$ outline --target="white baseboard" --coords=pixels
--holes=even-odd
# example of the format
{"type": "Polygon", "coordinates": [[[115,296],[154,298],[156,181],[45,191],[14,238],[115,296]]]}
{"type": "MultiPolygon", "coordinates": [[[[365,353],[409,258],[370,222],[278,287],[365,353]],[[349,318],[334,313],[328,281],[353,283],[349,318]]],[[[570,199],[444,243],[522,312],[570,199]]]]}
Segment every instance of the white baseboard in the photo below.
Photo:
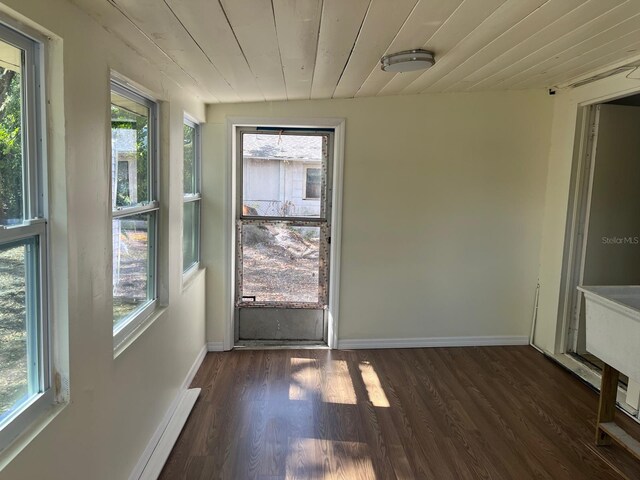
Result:
{"type": "Polygon", "coordinates": [[[495,346],[528,345],[529,341],[528,336],[476,336],[474,337],[438,337],[416,338],[374,339],[351,339],[339,340],[338,345],[338,349],[374,349],[399,348],[451,347],[478,346],[495,346]]]}
{"type": "Polygon", "coordinates": [[[206,346],[203,346],[197,356],[182,384],[181,390],[185,390],[188,389],[195,376],[203,361],[206,355],[207,351],[206,346]]]}
{"type": "Polygon", "coordinates": [[[207,350],[210,352],[219,352],[224,351],[224,343],[222,342],[208,342],[207,345],[207,350]]]}
{"type": "Polygon", "coordinates": [[[194,388],[183,391],[177,407],[144,469],[139,480],[157,480],[169,456],[174,445],[177,440],[200,393],[201,388],[194,388]]]}
{"type": "Polygon", "coordinates": [[[151,458],[163,435],[183,399],[186,392],[201,364],[207,352],[207,345],[203,346],[189,370],[182,384],[178,394],[173,401],[167,410],[161,422],[149,441],[145,449],[129,477],[129,480],[139,480],[151,458]]]}

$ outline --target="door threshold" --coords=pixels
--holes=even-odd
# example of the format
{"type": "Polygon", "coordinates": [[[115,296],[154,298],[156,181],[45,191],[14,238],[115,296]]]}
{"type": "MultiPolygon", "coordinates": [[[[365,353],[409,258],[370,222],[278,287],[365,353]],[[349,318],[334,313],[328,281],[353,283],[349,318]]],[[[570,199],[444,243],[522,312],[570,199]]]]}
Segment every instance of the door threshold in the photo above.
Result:
{"type": "Polygon", "coordinates": [[[323,341],[298,341],[276,340],[239,340],[234,346],[234,350],[251,350],[282,349],[329,349],[328,345],[323,341]]]}
{"type": "MultiPolygon", "coordinates": [[[[601,372],[595,369],[592,364],[586,362],[580,358],[577,358],[569,352],[554,354],[542,353],[573,374],[596,391],[600,392],[601,372]]],[[[620,407],[621,411],[629,416],[640,424],[640,418],[638,418],[638,411],[625,402],[626,396],[626,390],[619,385],[617,391],[617,406],[620,407]]]]}

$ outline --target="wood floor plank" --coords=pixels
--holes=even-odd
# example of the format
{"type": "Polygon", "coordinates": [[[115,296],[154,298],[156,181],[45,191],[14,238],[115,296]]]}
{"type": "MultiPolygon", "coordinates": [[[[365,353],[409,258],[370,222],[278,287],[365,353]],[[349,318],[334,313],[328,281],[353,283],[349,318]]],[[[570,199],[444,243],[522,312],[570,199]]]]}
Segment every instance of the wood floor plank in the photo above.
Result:
{"type": "MultiPolygon", "coordinates": [[[[501,380],[490,374],[485,362],[477,362],[465,355],[458,355],[454,359],[460,370],[471,376],[474,386],[486,400],[488,404],[486,410],[493,410],[498,417],[504,435],[512,441],[517,447],[518,452],[522,455],[530,454],[533,458],[534,470],[538,472],[542,470],[555,479],[561,480],[571,478],[567,467],[568,459],[564,458],[562,450],[553,445],[553,436],[547,430],[537,423],[533,415],[519,397],[517,389],[513,391],[502,388],[504,384],[501,380]]],[[[545,474],[538,473],[532,478],[545,478],[545,474]]],[[[455,355],[456,351],[450,354],[455,355]]]]}
{"type": "Polygon", "coordinates": [[[446,427],[453,433],[452,438],[459,452],[466,454],[466,462],[471,468],[474,478],[494,478],[499,479],[506,478],[503,466],[493,458],[491,447],[481,433],[474,419],[471,418],[445,382],[445,378],[449,376],[446,370],[438,368],[434,363],[435,358],[432,352],[427,352],[419,349],[414,365],[415,369],[431,381],[430,395],[434,398],[446,422],[446,427]]]}
{"type": "MultiPolygon", "coordinates": [[[[640,479],[640,462],[618,445],[596,447],[593,442],[598,397],[592,389],[529,346],[350,351],[312,350],[250,350],[208,354],[191,384],[203,391],[160,476],[160,480],[193,479],[333,479],[350,480],[423,479],[446,480],[505,479],[586,480],[640,479]]],[[[640,425],[617,411],[616,422],[640,439],[640,425]]]]}
{"type": "MultiPolygon", "coordinates": [[[[597,478],[617,478],[603,461],[584,450],[583,446],[573,440],[587,434],[594,435],[594,430],[585,423],[575,422],[573,412],[567,408],[566,398],[561,388],[550,388],[542,395],[540,388],[528,382],[523,382],[519,385],[524,394],[525,403],[527,410],[535,414],[537,418],[555,438],[565,445],[564,452],[576,466],[588,466],[597,478]]],[[[495,359],[493,363],[495,369],[500,371],[504,379],[508,375],[513,383],[518,378],[524,378],[511,371],[507,371],[506,367],[495,359]]],[[[590,414],[584,408],[584,417],[590,414]]],[[[490,356],[492,352],[482,352],[490,356]]]]}
{"type": "Polygon", "coordinates": [[[530,463],[523,460],[518,451],[508,439],[503,430],[504,424],[495,423],[492,413],[492,405],[482,407],[474,393],[473,384],[468,383],[468,378],[462,376],[465,370],[457,368],[451,368],[455,363],[449,361],[447,349],[437,349],[434,356],[435,360],[434,365],[440,371],[447,371],[446,379],[457,402],[474,421],[477,427],[476,436],[476,442],[482,449],[486,451],[491,462],[500,467],[500,475],[504,478],[516,478],[524,474],[531,477],[539,477],[539,471],[530,468],[530,463]]]}
{"type": "Polygon", "coordinates": [[[559,385],[548,390],[545,395],[540,395],[539,390],[535,388],[526,380],[521,381],[521,377],[508,370],[504,364],[496,361],[486,352],[481,352],[486,364],[490,365],[493,373],[513,390],[518,390],[522,392],[521,398],[520,411],[546,438],[545,443],[565,445],[560,453],[562,459],[560,463],[565,468],[569,462],[576,469],[584,465],[588,467],[598,479],[605,479],[614,478],[609,470],[603,468],[602,462],[585,452],[574,440],[578,432],[574,421],[564,423],[565,413],[565,404],[558,400],[559,385]]]}
{"type": "Polygon", "coordinates": [[[415,477],[429,479],[455,479],[454,474],[451,467],[453,463],[449,455],[449,451],[443,448],[443,444],[439,441],[443,436],[442,432],[436,431],[428,417],[423,404],[414,400],[411,394],[416,392],[411,388],[407,388],[408,381],[402,371],[398,372],[394,367],[396,360],[384,351],[376,355],[378,360],[377,364],[384,372],[384,383],[390,403],[390,412],[412,466],[415,477]],[[402,407],[407,404],[412,404],[416,406],[408,412],[402,407]],[[441,458],[439,462],[429,462],[431,457],[441,458]]]}

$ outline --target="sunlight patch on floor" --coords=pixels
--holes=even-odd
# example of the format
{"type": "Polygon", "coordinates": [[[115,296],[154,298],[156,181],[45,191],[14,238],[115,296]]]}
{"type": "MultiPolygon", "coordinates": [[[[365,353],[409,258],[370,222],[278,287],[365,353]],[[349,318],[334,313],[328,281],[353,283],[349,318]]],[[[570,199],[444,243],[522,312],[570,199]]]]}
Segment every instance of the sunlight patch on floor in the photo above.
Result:
{"type": "Polygon", "coordinates": [[[375,407],[390,407],[390,404],[382,386],[379,378],[373,366],[368,361],[360,362],[359,369],[369,397],[369,399],[375,407]]]}
{"type": "Polygon", "coordinates": [[[375,471],[370,456],[370,451],[368,445],[362,442],[345,441],[310,438],[292,438],[289,442],[289,449],[286,462],[286,479],[314,478],[321,479],[337,479],[376,478],[375,471]],[[326,461],[309,463],[306,459],[313,458],[318,458],[318,452],[322,452],[321,456],[325,457],[326,461]]]}
{"type": "Polygon", "coordinates": [[[292,357],[290,361],[290,369],[289,400],[312,400],[313,396],[319,394],[319,382],[317,368],[317,364],[316,359],[292,357]]]}
{"type": "Polygon", "coordinates": [[[326,373],[329,378],[324,384],[322,390],[322,398],[324,402],[342,404],[357,405],[357,399],[351,376],[349,370],[346,360],[331,360],[328,366],[326,373]]]}

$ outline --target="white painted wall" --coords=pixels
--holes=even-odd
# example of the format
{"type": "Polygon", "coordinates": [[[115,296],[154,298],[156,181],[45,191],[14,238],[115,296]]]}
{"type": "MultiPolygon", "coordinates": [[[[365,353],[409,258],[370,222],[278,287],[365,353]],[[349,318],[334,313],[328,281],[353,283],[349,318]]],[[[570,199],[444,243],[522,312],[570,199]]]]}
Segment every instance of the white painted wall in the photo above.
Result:
{"type": "MultiPolygon", "coordinates": [[[[184,109],[197,118],[204,119],[204,106],[196,100],[182,95],[181,89],[128,46],[117,40],[88,16],[66,0],[6,0],[0,11],[13,17],[23,15],[51,32],[52,48],[49,69],[51,90],[49,109],[55,121],[49,130],[52,213],[54,308],[56,315],[56,339],[64,346],[58,362],[63,373],[70,374],[71,401],[0,473],[0,478],[13,480],[45,478],[55,480],[83,479],[102,480],[120,480],[128,477],[205,343],[204,322],[205,274],[201,271],[183,291],[181,270],[182,180],[182,122],[184,109]],[[111,284],[111,227],[109,195],[109,77],[110,67],[144,86],[164,101],[161,108],[162,156],[161,233],[160,248],[161,302],[166,306],[157,319],[127,349],[114,359],[112,331],[111,284]]],[[[0,456],[0,466],[16,453],[15,449],[0,456]]]]}
{"type": "Polygon", "coordinates": [[[571,187],[571,173],[576,135],[576,122],[579,106],[603,102],[640,91],[640,81],[637,72],[626,72],[573,89],[569,88],[558,91],[554,99],[551,145],[549,154],[542,243],[540,263],[540,292],[538,314],[535,335],[535,343],[541,348],[551,353],[561,353],[564,347],[564,335],[562,321],[561,287],[567,216],[569,215],[569,199],[571,187]]]}
{"type": "Polygon", "coordinates": [[[230,178],[226,116],[307,118],[316,117],[346,117],[346,136],[339,339],[386,339],[416,337],[494,336],[528,336],[537,277],[551,117],[552,100],[543,91],[399,96],[369,99],[283,102],[209,106],[203,136],[206,161],[203,166],[204,196],[203,257],[207,270],[207,341],[222,343],[225,321],[229,318],[231,290],[227,283],[229,235],[224,222],[230,178]]]}

